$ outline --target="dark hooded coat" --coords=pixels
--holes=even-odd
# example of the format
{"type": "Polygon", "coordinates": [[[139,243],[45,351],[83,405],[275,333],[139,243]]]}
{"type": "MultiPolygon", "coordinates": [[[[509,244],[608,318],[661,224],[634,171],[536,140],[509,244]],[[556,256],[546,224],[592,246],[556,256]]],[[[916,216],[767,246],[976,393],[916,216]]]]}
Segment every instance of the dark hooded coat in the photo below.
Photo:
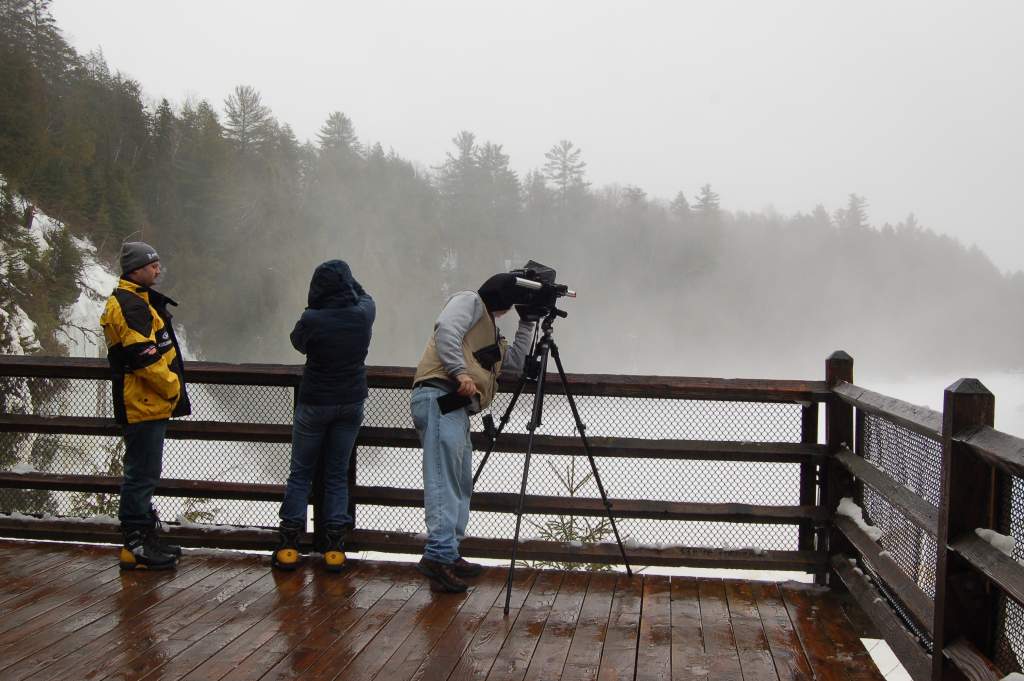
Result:
{"type": "Polygon", "coordinates": [[[372,325],[375,319],[375,303],[354,278],[348,265],[342,260],[330,260],[318,266],[314,273],[310,284],[307,307],[290,335],[292,346],[307,356],[298,397],[299,402],[319,405],[348,404],[364,400],[368,396],[365,362],[371,337],[372,325]]]}

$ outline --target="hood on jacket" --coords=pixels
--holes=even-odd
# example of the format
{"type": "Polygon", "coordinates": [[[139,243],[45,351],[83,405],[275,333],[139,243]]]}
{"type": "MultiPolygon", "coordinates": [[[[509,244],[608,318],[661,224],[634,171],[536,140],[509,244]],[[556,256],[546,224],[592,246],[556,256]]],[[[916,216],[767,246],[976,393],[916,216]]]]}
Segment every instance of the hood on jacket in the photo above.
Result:
{"type": "Polygon", "coordinates": [[[527,294],[516,285],[516,277],[509,273],[498,273],[487,279],[477,291],[491,315],[499,311],[508,310],[514,305],[526,302],[527,294]]]}
{"type": "Polygon", "coordinates": [[[323,263],[317,267],[311,279],[308,296],[308,307],[313,309],[336,308],[351,306],[357,303],[358,298],[355,288],[355,282],[348,264],[341,260],[331,260],[323,263]]]}

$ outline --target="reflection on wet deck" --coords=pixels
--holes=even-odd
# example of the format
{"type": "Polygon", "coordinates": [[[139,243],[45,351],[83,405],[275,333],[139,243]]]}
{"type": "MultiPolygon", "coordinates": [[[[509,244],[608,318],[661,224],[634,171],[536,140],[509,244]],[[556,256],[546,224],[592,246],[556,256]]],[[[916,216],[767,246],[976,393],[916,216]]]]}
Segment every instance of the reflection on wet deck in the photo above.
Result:
{"type": "Polygon", "coordinates": [[[313,561],[291,574],[270,572],[268,556],[233,553],[187,553],[174,573],[120,573],[112,548],[0,540],[3,575],[0,588],[0,679],[39,679],[382,679],[393,681],[412,679],[685,679],[748,681],[766,679],[882,679],[859,639],[858,615],[828,590],[802,585],[665,576],[523,570],[518,572],[509,615],[503,615],[505,569],[488,568],[465,595],[434,594],[410,563],[355,561],[340,575],[326,573],[313,561]]]}

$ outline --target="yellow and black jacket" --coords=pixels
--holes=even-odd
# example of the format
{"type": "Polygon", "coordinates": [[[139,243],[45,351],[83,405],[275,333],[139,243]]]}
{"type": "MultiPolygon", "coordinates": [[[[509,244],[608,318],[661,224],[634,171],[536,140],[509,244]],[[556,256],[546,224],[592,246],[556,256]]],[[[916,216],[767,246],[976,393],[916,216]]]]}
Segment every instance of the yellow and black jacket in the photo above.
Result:
{"type": "Polygon", "coordinates": [[[108,300],[100,321],[104,332],[112,374],[114,417],[120,424],[129,424],[164,419],[191,414],[186,390],[183,364],[167,307],[178,303],[155,291],[122,278],[108,300]]]}

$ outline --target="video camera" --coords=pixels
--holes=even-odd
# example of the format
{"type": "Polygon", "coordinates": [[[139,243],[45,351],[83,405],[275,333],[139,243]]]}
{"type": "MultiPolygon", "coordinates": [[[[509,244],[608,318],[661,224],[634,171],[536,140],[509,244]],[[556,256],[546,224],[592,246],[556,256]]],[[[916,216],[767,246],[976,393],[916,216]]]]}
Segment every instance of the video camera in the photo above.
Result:
{"type": "Polygon", "coordinates": [[[564,297],[576,298],[576,292],[564,285],[555,283],[556,271],[551,268],[530,259],[523,268],[511,270],[510,273],[516,277],[516,285],[524,289],[521,303],[516,306],[517,310],[522,318],[535,321],[550,314],[565,317],[566,313],[556,308],[557,298],[564,297]]]}

